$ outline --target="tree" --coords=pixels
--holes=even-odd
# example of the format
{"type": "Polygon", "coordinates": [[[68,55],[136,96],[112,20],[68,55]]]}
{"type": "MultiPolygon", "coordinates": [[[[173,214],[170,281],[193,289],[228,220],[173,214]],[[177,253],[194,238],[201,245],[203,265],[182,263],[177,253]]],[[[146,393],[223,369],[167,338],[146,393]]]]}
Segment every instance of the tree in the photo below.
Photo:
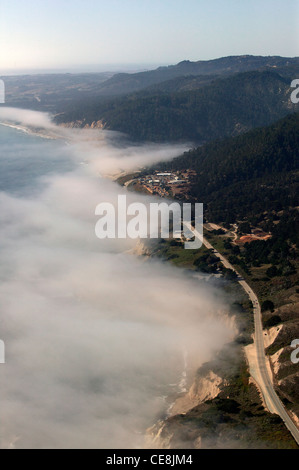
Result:
{"type": "Polygon", "coordinates": [[[273,327],[281,323],[282,321],[281,317],[277,315],[275,315],[271,317],[265,322],[265,327],[269,328],[272,327],[273,327]]]}
{"type": "Polygon", "coordinates": [[[266,274],[269,278],[271,278],[275,277],[279,274],[278,271],[277,267],[275,266],[271,266],[271,267],[267,269],[266,274]]]}
{"type": "Polygon", "coordinates": [[[236,272],[230,269],[224,268],[223,271],[224,277],[225,279],[233,281],[237,279],[238,276],[237,276],[236,272]]]}
{"type": "Polygon", "coordinates": [[[269,311],[274,312],[275,307],[273,302],[269,300],[266,300],[262,303],[261,308],[262,312],[264,312],[269,311]]]}

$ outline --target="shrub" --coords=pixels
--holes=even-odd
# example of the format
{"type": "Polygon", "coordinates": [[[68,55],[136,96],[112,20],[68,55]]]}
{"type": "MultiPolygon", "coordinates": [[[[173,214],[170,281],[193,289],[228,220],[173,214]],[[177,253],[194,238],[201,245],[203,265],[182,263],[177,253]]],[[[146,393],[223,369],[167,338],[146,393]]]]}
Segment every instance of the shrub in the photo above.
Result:
{"type": "Polygon", "coordinates": [[[269,300],[267,300],[262,303],[261,308],[262,312],[270,311],[273,312],[275,307],[274,306],[273,302],[269,300]]]}
{"type": "Polygon", "coordinates": [[[282,321],[281,317],[277,315],[275,315],[271,317],[265,322],[265,327],[269,328],[272,327],[273,327],[281,323],[282,321]]]}

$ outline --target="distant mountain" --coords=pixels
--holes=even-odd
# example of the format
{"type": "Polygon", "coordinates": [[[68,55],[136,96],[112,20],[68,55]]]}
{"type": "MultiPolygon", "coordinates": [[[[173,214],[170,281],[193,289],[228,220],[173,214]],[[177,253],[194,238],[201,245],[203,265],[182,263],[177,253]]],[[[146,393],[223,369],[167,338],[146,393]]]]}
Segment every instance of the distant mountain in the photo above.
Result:
{"type": "Polygon", "coordinates": [[[299,206],[299,157],[298,153],[299,145],[299,113],[295,113],[283,119],[268,127],[256,129],[237,137],[213,142],[193,150],[174,160],[170,163],[161,164],[154,169],[180,170],[188,168],[196,170],[197,175],[194,179],[190,192],[190,196],[206,205],[206,210],[209,220],[231,223],[244,217],[256,217],[266,211],[279,211],[299,206]]]}
{"type": "Polygon", "coordinates": [[[187,83],[183,78],[177,79],[180,91],[167,92],[154,92],[147,90],[124,97],[120,97],[104,101],[100,100],[86,101],[71,105],[67,111],[56,117],[56,123],[68,123],[72,122],[74,126],[87,126],[99,121],[105,128],[122,132],[128,134],[133,140],[162,142],[173,141],[188,141],[201,143],[211,140],[228,136],[237,135],[253,128],[269,124],[275,121],[298,108],[290,102],[291,90],[290,85],[293,77],[285,77],[273,71],[251,72],[237,74],[224,79],[213,79],[209,76],[210,83],[206,84],[202,83],[200,88],[192,89],[192,81],[204,80],[189,77],[187,83]],[[181,91],[184,83],[190,90],[181,91]]]}
{"type": "MultiPolygon", "coordinates": [[[[143,92],[153,93],[158,92],[165,93],[170,92],[189,91],[198,89],[209,84],[215,80],[221,78],[225,78],[232,75],[236,75],[237,73],[232,74],[222,73],[224,74],[202,75],[187,75],[177,77],[170,80],[161,82],[157,84],[152,85],[144,89],[143,92]]],[[[299,77],[299,61],[295,61],[289,65],[273,67],[265,66],[267,67],[258,68],[257,71],[273,71],[279,74],[280,76],[290,78],[299,77]]]]}
{"type": "Polygon", "coordinates": [[[226,76],[242,72],[246,72],[256,70],[271,70],[283,67],[299,66],[299,58],[266,57],[245,55],[243,56],[233,56],[206,61],[191,62],[187,60],[180,62],[179,64],[165,67],[160,67],[156,70],[132,74],[124,73],[114,75],[99,87],[99,92],[104,95],[120,95],[135,92],[156,84],[171,80],[178,77],[204,75],[217,75],[226,76]]]}
{"type": "Polygon", "coordinates": [[[114,74],[107,72],[105,73],[86,73],[74,74],[68,73],[62,74],[48,74],[12,76],[3,77],[5,83],[6,101],[5,105],[8,106],[45,111],[56,113],[61,106],[63,108],[70,103],[75,102],[81,99],[93,99],[97,94],[99,86],[114,74]]]}
{"type": "Polygon", "coordinates": [[[69,103],[81,99],[91,99],[97,96],[98,89],[100,84],[113,76],[113,73],[102,73],[60,74],[43,74],[33,75],[11,76],[3,77],[6,88],[6,106],[18,107],[43,111],[57,112],[58,108],[64,107],[69,103]]]}

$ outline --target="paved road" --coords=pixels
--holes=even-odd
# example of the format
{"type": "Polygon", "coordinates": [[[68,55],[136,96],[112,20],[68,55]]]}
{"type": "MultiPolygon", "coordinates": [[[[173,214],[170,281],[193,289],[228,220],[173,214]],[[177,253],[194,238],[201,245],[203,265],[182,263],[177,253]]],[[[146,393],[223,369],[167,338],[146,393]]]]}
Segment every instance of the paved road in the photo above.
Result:
{"type": "Polygon", "coordinates": [[[270,412],[277,414],[281,417],[287,427],[293,436],[299,446],[299,430],[287,412],[275,391],[267,367],[267,361],[264,348],[264,344],[261,309],[257,296],[245,280],[240,275],[236,269],[232,266],[226,258],[222,255],[197,231],[192,228],[190,223],[183,223],[188,230],[192,230],[194,236],[202,240],[203,243],[206,248],[214,251],[215,256],[217,256],[225,267],[234,271],[238,276],[238,281],[249,297],[253,304],[255,328],[254,343],[257,355],[257,360],[260,376],[259,385],[265,401],[270,412]]]}

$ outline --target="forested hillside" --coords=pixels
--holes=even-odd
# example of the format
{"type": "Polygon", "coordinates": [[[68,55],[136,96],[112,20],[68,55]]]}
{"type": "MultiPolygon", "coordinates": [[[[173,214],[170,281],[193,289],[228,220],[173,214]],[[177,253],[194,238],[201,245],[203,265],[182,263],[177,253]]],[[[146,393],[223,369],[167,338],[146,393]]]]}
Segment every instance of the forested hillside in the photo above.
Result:
{"type": "Polygon", "coordinates": [[[235,75],[225,79],[214,80],[209,84],[194,90],[171,92],[157,92],[151,93],[145,91],[120,98],[109,99],[90,102],[86,101],[71,105],[66,112],[59,114],[56,118],[56,123],[71,123],[83,127],[100,120],[105,128],[122,132],[137,141],[153,141],[157,142],[180,141],[186,141],[200,143],[232,135],[236,135],[258,126],[268,125],[296,109],[290,100],[291,90],[291,78],[285,77],[273,71],[259,72],[254,71],[235,75]]]}
{"type": "Polygon", "coordinates": [[[169,164],[161,164],[159,168],[178,170],[187,168],[196,170],[197,175],[193,182],[190,193],[191,197],[206,204],[207,214],[211,220],[233,222],[238,218],[246,217],[268,211],[278,211],[299,205],[298,195],[299,191],[299,159],[298,155],[299,141],[299,114],[295,113],[268,127],[253,130],[241,136],[218,141],[208,144],[186,153],[169,164]]]}

